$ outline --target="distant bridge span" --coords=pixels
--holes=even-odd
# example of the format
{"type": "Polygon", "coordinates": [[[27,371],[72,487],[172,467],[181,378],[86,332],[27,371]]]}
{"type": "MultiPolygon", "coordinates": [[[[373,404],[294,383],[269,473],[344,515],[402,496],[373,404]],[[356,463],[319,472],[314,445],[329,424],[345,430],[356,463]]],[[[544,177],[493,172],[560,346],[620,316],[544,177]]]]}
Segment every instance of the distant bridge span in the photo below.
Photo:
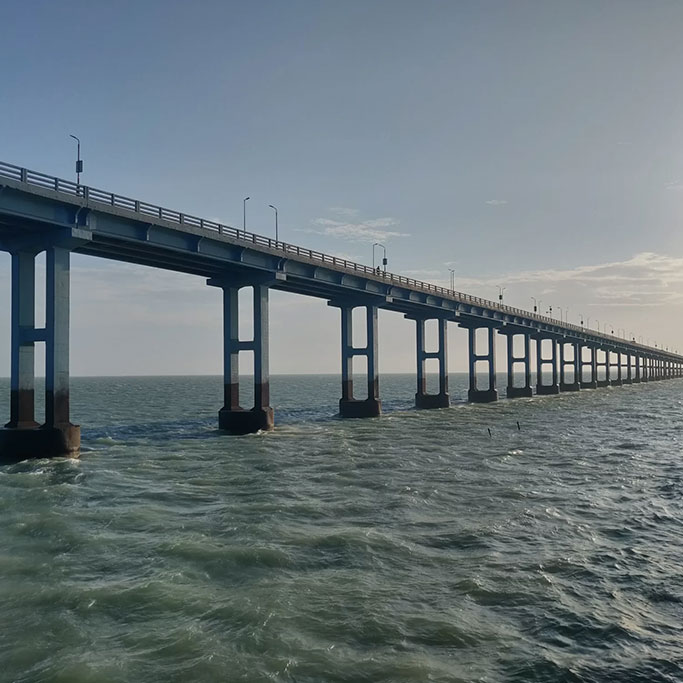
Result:
{"type": "Polygon", "coordinates": [[[507,337],[507,397],[532,396],[531,340],[536,341],[536,394],[549,394],[683,376],[683,356],[557,320],[293,245],[151,204],[0,162],[0,248],[12,256],[11,388],[10,421],[0,432],[0,456],[9,459],[74,452],[80,447],[80,428],[69,423],[69,324],[70,252],[74,252],[197,275],[223,290],[224,342],[224,404],[219,413],[219,427],[234,434],[273,428],[273,412],[270,405],[268,361],[268,293],[271,288],[321,298],[341,310],[342,417],[369,417],[381,414],[378,376],[377,309],[396,311],[416,321],[417,408],[448,407],[447,322],[455,322],[469,331],[469,401],[484,402],[497,400],[495,356],[496,332],[507,337]],[[46,422],[38,426],[34,412],[34,343],[46,343],[46,422]],[[255,406],[245,411],[239,404],[239,351],[254,351],[255,406]],[[254,339],[239,341],[237,293],[242,286],[254,288],[254,339]],[[45,251],[47,267],[45,328],[35,327],[35,256],[45,251]],[[352,360],[355,355],[367,357],[367,397],[358,400],[353,393],[352,360]],[[353,348],[352,312],[355,307],[366,308],[367,346],[353,348]],[[437,359],[439,367],[439,394],[426,393],[425,360],[437,359]],[[438,351],[425,350],[425,321],[438,319],[438,351]],[[477,348],[477,329],[487,329],[488,343],[483,351],[477,348]],[[515,356],[512,341],[517,334],[523,336],[523,354],[515,356]],[[523,367],[523,385],[514,386],[514,368],[523,367]],[[476,382],[482,368],[487,379],[483,388],[476,382]],[[544,370],[550,371],[551,383],[543,384],[544,370]]]}

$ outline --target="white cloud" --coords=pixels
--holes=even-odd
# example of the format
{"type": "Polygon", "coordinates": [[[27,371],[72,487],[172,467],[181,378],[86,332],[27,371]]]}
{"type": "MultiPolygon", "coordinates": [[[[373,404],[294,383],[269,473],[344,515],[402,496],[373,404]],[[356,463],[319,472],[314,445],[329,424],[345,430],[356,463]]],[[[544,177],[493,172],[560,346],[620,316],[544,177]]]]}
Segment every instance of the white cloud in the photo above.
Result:
{"type": "Polygon", "coordinates": [[[677,191],[683,190],[683,181],[677,180],[673,180],[665,184],[665,188],[666,190],[677,191]]]}
{"type": "Polygon", "coordinates": [[[318,218],[311,221],[315,227],[312,231],[326,236],[358,242],[365,242],[370,243],[380,241],[387,241],[395,237],[409,236],[405,233],[388,229],[399,225],[396,219],[388,217],[372,219],[357,222],[353,222],[328,218],[318,218]]]}
{"type": "Polygon", "coordinates": [[[457,279],[457,287],[461,290],[494,290],[496,284],[504,282],[511,290],[533,286],[535,290],[544,294],[571,290],[573,298],[582,298],[590,305],[619,306],[660,306],[683,302],[683,258],[647,252],[642,252],[626,260],[593,265],[579,266],[571,269],[527,271],[496,276],[495,280],[483,279],[457,279]]]}
{"type": "Polygon", "coordinates": [[[508,203],[507,200],[499,199],[489,199],[491,200],[486,200],[485,204],[495,206],[504,205],[508,203]]]}

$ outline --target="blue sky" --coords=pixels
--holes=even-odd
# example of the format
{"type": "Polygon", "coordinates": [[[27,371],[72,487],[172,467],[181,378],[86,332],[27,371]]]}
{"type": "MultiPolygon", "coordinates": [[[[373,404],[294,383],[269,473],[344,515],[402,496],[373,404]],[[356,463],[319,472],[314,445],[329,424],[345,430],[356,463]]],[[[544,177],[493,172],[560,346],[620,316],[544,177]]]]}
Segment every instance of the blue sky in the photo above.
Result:
{"type": "MultiPolygon", "coordinates": [[[[270,202],[279,206],[281,239],[370,263],[375,239],[387,243],[390,270],[446,285],[453,266],[458,289],[494,299],[501,284],[508,304],[529,308],[532,295],[569,312],[572,321],[580,314],[675,347],[681,338],[683,174],[682,3],[675,1],[405,1],[110,2],[48,2],[4,0],[0,28],[5,65],[0,86],[0,159],[65,178],[73,176],[74,133],[83,139],[84,183],[235,225],[242,223],[242,197],[249,195],[248,228],[269,235],[274,230],[270,202]]],[[[220,372],[220,324],[217,294],[199,280],[78,257],[74,259],[72,362],[73,374],[220,372]]],[[[338,317],[320,301],[273,296],[272,371],[338,371],[338,317]]],[[[413,370],[413,327],[397,315],[382,316],[382,370],[413,370]]],[[[8,371],[7,314],[0,316],[0,375],[8,371]]],[[[464,369],[459,332],[453,329],[452,368],[464,369]]],[[[0,255],[0,296],[9,301],[6,255],[0,255]]]]}

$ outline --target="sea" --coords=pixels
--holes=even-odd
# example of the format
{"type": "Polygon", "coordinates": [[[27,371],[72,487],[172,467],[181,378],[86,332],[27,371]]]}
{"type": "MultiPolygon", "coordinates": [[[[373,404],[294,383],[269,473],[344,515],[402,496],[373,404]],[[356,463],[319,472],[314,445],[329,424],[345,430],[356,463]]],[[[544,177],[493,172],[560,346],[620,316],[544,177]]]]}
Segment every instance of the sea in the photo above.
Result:
{"type": "MultiPolygon", "coordinates": [[[[465,375],[451,375],[451,408],[414,410],[414,375],[385,375],[380,379],[384,413],[379,419],[338,419],[339,379],[335,376],[273,376],[270,384],[277,428],[268,433],[231,437],[216,430],[223,386],[220,377],[72,378],[72,419],[83,427],[81,458],[37,459],[0,467],[0,681],[13,683],[334,682],[564,682],[683,682],[683,379],[468,406],[465,375]]],[[[0,379],[0,415],[8,415],[8,382],[0,379]]]]}

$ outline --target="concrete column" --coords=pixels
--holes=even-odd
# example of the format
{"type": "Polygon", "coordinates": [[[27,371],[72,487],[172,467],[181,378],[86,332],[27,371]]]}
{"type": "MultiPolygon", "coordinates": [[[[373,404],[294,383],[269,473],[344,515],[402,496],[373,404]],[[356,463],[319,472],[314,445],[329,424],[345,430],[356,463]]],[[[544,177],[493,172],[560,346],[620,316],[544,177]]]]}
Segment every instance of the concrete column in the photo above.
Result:
{"type": "Polygon", "coordinates": [[[633,381],[633,367],[632,369],[633,357],[630,352],[626,354],[627,365],[626,363],[626,377],[624,380],[624,384],[631,384],[633,381]]]}
{"type": "Polygon", "coordinates": [[[46,240],[46,325],[44,329],[35,329],[35,252],[28,253],[20,251],[12,254],[12,306],[11,417],[6,429],[0,430],[0,459],[4,461],[36,457],[47,457],[77,453],[80,447],[80,427],[71,424],[69,410],[69,325],[70,291],[70,253],[68,248],[55,246],[46,240]],[[44,341],[46,345],[46,381],[45,424],[37,428],[34,413],[34,341],[44,341]]]}
{"type": "Polygon", "coordinates": [[[368,370],[367,374],[368,394],[367,399],[375,401],[379,401],[379,384],[378,361],[378,308],[375,306],[366,306],[367,351],[367,362],[368,370]]]}
{"type": "Polygon", "coordinates": [[[583,351],[581,347],[579,351],[580,363],[580,385],[582,389],[588,388],[593,389],[597,387],[596,347],[592,346],[586,346],[590,354],[590,358],[587,362],[583,360],[583,351]],[[584,367],[589,366],[589,378],[584,380],[584,367]]]}
{"type": "Polygon", "coordinates": [[[508,398],[527,397],[531,397],[533,393],[531,382],[530,351],[530,335],[527,333],[506,332],[502,329],[501,333],[507,337],[507,383],[506,394],[508,398]],[[514,366],[519,363],[523,364],[524,372],[524,385],[519,387],[514,385],[514,366]],[[514,354],[514,337],[518,334],[522,334],[524,347],[522,356],[517,358],[514,354]]]}
{"type": "Polygon", "coordinates": [[[223,292],[224,375],[224,405],[219,412],[219,429],[235,434],[244,434],[273,429],[274,423],[273,409],[270,405],[269,382],[269,353],[268,286],[264,284],[253,285],[253,339],[249,341],[239,341],[239,289],[244,285],[233,285],[227,284],[222,286],[223,292]],[[254,405],[249,411],[240,406],[239,351],[253,351],[254,369],[254,405]]]}
{"type": "Polygon", "coordinates": [[[605,358],[603,362],[596,362],[597,371],[599,372],[599,367],[604,367],[605,371],[605,377],[603,380],[599,379],[599,374],[596,374],[597,382],[597,387],[605,387],[610,385],[610,374],[611,363],[610,352],[608,349],[604,349],[605,358]]]}
{"type": "Polygon", "coordinates": [[[581,371],[580,360],[579,356],[581,351],[578,343],[572,342],[568,344],[572,347],[572,358],[569,360],[566,359],[566,348],[567,344],[563,340],[560,344],[560,391],[564,392],[571,391],[579,391],[581,387],[580,375],[581,371]],[[567,383],[566,372],[567,366],[572,367],[573,381],[567,383]]]}
{"type": "Polygon", "coordinates": [[[342,380],[342,401],[349,401],[353,400],[353,367],[352,362],[353,354],[352,315],[353,307],[340,307],[341,315],[341,356],[342,364],[341,368],[342,380]]]}
{"type": "Polygon", "coordinates": [[[616,361],[613,365],[616,369],[616,377],[613,373],[611,383],[614,386],[622,386],[622,355],[620,351],[615,352],[616,357],[616,361]]]}
{"type": "Polygon", "coordinates": [[[476,403],[483,403],[496,401],[498,397],[496,386],[495,338],[495,328],[487,326],[488,344],[487,353],[479,354],[476,347],[476,330],[482,328],[477,328],[473,326],[468,326],[469,348],[469,380],[468,401],[476,403]],[[487,363],[488,377],[488,387],[485,389],[481,389],[477,386],[476,365],[476,361],[483,361],[487,363]]]}
{"type": "Polygon", "coordinates": [[[45,407],[46,427],[58,427],[67,429],[70,424],[69,369],[70,251],[61,247],[49,247],[46,253],[46,362],[46,398],[45,407]]]}
{"type": "Polygon", "coordinates": [[[36,427],[34,407],[34,384],[35,362],[34,337],[35,327],[35,253],[16,252],[11,255],[12,262],[11,277],[11,367],[10,420],[6,428],[21,428],[36,427]]]}
{"type": "Polygon", "coordinates": [[[551,354],[549,358],[543,358],[543,344],[544,338],[540,336],[536,338],[537,344],[537,387],[536,391],[537,395],[545,395],[558,394],[560,391],[558,380],[557,353],[557,341],[553,338],[549,339],[551,342],[551,354]],[[543,383],[543,369],[545,365],[551,365],[551,384],[547,385],[543,383]]]}
{"type": "Polygon", "coordinates": [[[264,410],[270,407],[269,374],[269,287],[262,285],[254,286],[254,409],[264,410]]]}
{"type": "Polygon", "coordinates": [[[438,348],[436,352],[426,352],[425,347],[425,319],[416,319],[417,391],[415,397],[415,406],[420,409],[444,408],[450,406],[450,397],[448,391],[447,343],[447,320],[443,318],[438,318],[438,348]],[[431,358],[437,359],[439,366],[439,394],[427,394],[425,367],[425,361],[431,358]]]}
{"type": "Polygon", "coordinates": [[[381,402],[379,398],[378,357],[378,308],[374,305],[365,305],[366,311],[365,319],[367,336],[367,345],[362,348],[353,348],[353,321],[352,312],[355,304],[339,305],[341,312],[341,331],[342,335],[341,344],[342,366],[342,397],[339,403],[340,416],[346,418],[354,418],[375,417],[381,415],[381,402]],[[353,388],[352,359],[356,355],[367,357],[367,398],[363,400],[354,398],[353,388]]]}

